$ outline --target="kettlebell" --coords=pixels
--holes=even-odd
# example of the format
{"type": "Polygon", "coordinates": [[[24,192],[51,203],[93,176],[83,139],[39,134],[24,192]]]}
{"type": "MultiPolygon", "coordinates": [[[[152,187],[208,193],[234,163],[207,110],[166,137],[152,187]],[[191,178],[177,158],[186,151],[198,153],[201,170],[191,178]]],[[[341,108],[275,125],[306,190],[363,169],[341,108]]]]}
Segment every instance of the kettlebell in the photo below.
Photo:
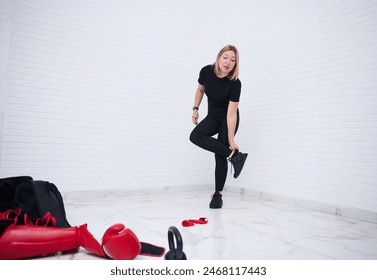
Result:
{"type": "Polygon", "coordinates": [[[187,258],[184,252],[183,251],[183,242],[182,237],[179,231],[176,227],[172,226],[168,228],[168,236],[169,250],[165,255],[165,260],[187,260],[187,258]],[[175,237],[177,247],[175,247],[175,243],[174,238],[175,237]]]}

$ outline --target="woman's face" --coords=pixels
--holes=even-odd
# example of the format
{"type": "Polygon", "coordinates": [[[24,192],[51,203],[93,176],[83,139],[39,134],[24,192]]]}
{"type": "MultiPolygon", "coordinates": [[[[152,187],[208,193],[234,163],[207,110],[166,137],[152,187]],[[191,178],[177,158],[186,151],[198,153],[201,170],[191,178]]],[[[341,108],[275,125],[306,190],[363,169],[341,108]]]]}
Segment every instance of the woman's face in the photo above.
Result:
{"type": "Polygon", "coordinates": [[[236,60],[236,55],[234,51],[229,50],[229,51],[224,52],[220,57],[219,62],[219,66],[222,76],[228,76],[235,66],[236,60]]]}

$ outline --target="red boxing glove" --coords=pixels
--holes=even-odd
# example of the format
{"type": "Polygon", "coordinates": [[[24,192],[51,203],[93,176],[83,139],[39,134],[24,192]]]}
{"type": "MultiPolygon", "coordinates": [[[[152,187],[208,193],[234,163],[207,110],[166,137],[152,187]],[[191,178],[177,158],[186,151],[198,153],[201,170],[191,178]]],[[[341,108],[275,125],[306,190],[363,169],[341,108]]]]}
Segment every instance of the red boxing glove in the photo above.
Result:
{"type": "Polygon", "coordinates": [[[115,224],[108,228],[105,232],[102,239],[102,246],[105,253],[108,257],[114,260],[132,260],[136,258],[140,253],[141,249],[141,245],[137,237],[134,232],[130,229],[126,228],[123,224],[115,224]]]}

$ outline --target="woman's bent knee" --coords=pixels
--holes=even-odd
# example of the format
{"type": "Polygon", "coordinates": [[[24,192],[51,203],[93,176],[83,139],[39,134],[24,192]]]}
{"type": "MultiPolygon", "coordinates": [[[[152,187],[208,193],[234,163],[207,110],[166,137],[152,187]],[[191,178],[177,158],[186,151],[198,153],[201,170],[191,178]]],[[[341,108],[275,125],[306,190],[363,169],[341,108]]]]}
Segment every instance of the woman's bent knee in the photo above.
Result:
{"type": "Polygon", "coordinates": [[[196,143],[198,139],[198,137],[196,133],[194,132],[196,131],[192,131],[189,137],[190,141],[195,144],[196,144],[196,143]]]}

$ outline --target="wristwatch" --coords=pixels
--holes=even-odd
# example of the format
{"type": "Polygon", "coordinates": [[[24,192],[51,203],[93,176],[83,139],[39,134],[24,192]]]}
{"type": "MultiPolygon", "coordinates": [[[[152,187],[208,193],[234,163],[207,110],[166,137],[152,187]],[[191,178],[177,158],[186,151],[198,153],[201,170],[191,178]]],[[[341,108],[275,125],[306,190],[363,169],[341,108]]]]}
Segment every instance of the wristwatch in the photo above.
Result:
{"type": "Polygon", "coordinates": [[[199,107],[194,106],[192,109],[193,110],[199,110],[199,107]]]}

